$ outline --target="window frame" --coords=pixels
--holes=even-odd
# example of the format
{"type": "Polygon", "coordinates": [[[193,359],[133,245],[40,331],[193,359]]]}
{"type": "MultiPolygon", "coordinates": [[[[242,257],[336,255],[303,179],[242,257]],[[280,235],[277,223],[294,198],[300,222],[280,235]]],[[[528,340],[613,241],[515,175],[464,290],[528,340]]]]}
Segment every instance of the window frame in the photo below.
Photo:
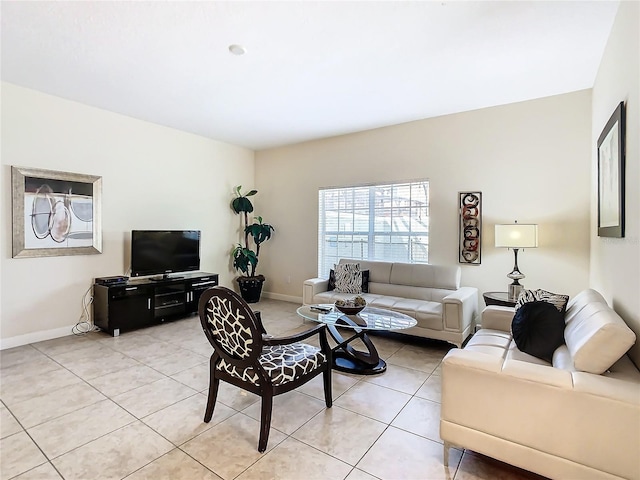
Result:
{"type": "Polygon", "coordinates": [[[330,267],[341,258],[352,258],[362,260],[391,261],[413,263],[428,263],[430,202],[430,183],[427,178],[410,180],[340,186],[320,187],[318,193],[318,277],[328,278],[330,267]],[[367,188],[368,198],[366,208],[357,206],[356,194],[361,192],[367,188]],[[367,230],[356,229],[358,211],[367,217],[367,230]],[[376,219],[387,218],[388,231],[376,230],[376,219]],[[346,223],[341,223],[341,214],[351,217],[351,229],[341,229],[346,223]],[[346,208],[339,206],[345,193],[351,194],[351,198],[343,201],[352,204],[346,208]],[[333,237],[336,243],[336,252],[332,254],[326,252],[333,237]],[[340,253],[340,243],[344,246],[351,246],[351,254],[340,253]],[[414,188],[423,189],[425,194],[413,196],[414,188]],[[399,246],[407,255],[394,254],[393,250],[399,246]],[[334,212],[336,219],[332,222],[328,221],[328,212],[334,212]],[[365,242],[355,242],[354,237],[367,237],[365,242]],[[377,192],[384,193],[386,189],[391,193],[386,196],[377,197],[377,192]],[[353,246],[360,243],[360,251],[355,255],[353,246]],[[406,241],[393,243],[394,238],[405,237],[406,241]],[[388,211],[388,215],[382,218],[378,213],[384,210],[388,211]],[[388,242],[375,241],[381,237],[388,237],[388,242]],[[336,226],[332,231],[326,228],[331,222],[336,226]],[[402,189],[408,189],[408,195],[400,196],[402,189]],[[403,224],[405,228],[398,231],[396,224],[403,224]],[[329,199],[327,193],[334,193],[335,198],[329,199]],[[380,253],[381,247],[392,254],[380,253]],[[382,207],[377,205],[376,200],[384,202],[382,207]],[[345,241],[343,237],[351,237],[351,242],[345,241]],[[413,216],[417,212],[423,212],[423,215],[413,216]],[[414,224],[421,226],[413,231],[414,224]],[[398,213],[409,211],[404,216],[398,213]],[[416,248],[422,253],[413,253],[416,248]],[[328,206],[330,200],[333,204],[328,206]],[[415,218],[423,220],[418,222],[415,218]]]}

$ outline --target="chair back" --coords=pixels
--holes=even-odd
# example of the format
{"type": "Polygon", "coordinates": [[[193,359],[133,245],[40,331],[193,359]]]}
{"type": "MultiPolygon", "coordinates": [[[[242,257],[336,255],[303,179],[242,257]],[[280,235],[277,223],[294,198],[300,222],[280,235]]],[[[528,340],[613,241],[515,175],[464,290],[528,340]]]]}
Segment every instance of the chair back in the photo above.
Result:
{"type": "Polygon", "coordinates": [[[244,300],[235,292],[225,287],[218,286],[205,290],[201,297],[199,303],[199,312],[201,324],[206,336],[216,352],[225,360],[240,367],[244,368],[257,363],[258,358],[262,351],[262,333],[255,314],[244,300]]]}

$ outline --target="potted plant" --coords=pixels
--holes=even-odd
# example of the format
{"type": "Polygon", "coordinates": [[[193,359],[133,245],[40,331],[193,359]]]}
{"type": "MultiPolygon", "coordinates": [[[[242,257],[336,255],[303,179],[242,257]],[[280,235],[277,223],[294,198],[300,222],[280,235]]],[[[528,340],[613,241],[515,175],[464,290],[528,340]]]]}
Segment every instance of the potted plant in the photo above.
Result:
{"type": "Polygon", "coordinates": [[[254,303],[259,301],[265,277],[256,273],[261,244],[270,239],[274,229],[271,225],[264,223],[261,216],[254,217],[255,222],[249,225],[249,215],[255,209],[249,197],[256,195],[258,190],[251,190],[245,194],[241,194],[241,186],[236,186],[235,191],[236,196],[232,201],[231,206],[234,212],[242,215],[243,221],[244,244],[238,243],[232,251],[233,267],[242,274],[237,280],[242,298],[249,303],[254,303]]]}

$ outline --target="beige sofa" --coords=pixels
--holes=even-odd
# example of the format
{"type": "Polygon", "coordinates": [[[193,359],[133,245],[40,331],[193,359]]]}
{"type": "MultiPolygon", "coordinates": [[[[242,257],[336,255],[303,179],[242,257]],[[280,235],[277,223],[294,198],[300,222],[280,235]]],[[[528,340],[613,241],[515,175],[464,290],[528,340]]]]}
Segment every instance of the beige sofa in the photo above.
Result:
{"type": "Polygon", "coordinates": [[[445,444],[445,464],[451,446],[467,448],[548,477],[562,479],[640,479],[640,371],[625,353],[635,341],[635,335],[606,303],[602,296],[594,290],[585,290],[569,302],[565,318],[564,345],[555,350],[552,364],[521,352],[512,340],[509,328],[515,311],[507,307],[488,306],[482,314],[482,327],[463,349],[452,349],[443,360],[440,434],[445,444]]]}
{"type": "MultiPolygon", "coordinates": [[[[478,311],[478,292],[475,287],[460,287],[461,270],[459,266],[443,266],[342,259],[338,263],[360,263],[361,270],[369,270],[369,293],[362,294],[369,306],[394,310],[415,318],[419,323],[414,327],[396,332],[446,341],[460,346],[471,333],[478,311]]],[[[339,299],[353,298],[355,294],[339,293],[334,290],[328,291],[328,279],[313,278],[305,281],[303,287],[303,304],[323,304],[333,303],[339,299]]]]}

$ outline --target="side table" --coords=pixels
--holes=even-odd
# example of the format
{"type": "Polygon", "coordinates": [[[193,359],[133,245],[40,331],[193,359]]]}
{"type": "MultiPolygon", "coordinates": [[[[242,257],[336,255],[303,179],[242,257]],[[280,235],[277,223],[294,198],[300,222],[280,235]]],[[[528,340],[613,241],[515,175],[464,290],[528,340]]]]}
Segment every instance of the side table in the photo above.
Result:
{"type": "Polygon", "coordinates": [[[516,300],[509,300],[508,292],[483,292],[484,301],[486,306],[492,305],[512,307],[516,306],[516,300]]]}

